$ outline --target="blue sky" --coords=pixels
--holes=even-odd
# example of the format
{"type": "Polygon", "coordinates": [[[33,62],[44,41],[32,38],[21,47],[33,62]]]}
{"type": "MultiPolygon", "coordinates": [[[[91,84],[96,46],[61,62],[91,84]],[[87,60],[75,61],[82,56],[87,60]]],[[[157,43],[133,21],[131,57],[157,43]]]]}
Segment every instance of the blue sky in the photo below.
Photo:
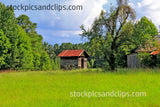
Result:
{"type": "MultiPolygon", "coordinates": [[[[60,44],[64,42],[79,43],[83,42],[80,37],[79,35],[81,31],[80,27],[83,23],[87,29],[92,23],[95,17],[98,16],[102,9],[103,10],[108,10],[111,3],[114,5],[116,4],[116,0],[0,0],[3,3],[7,5],[27,4],[31,4],[36,5],[34,4],[46,5],[51,4],[78,5],[83,5],[83,10],[75,11],[60,11],[62,12],[55,11],[49,10],[51,11],[33,11],[31,10],[26,12],[24,11],[20,11],[16,10],[15,13],[16,17],[17,17],[22,14],[27,14],[25,15],[29,16],[31,21],[38,24],[37,31],[37,32],[43,36],[44,40],[51,44],[55,44],[56,43],[60,44]]],[[[157,29],[159,24],[160,26],[160,1],[158,0],[130,0],[129,3],[136,11],[137,20],[139,20],[142,16],[146,16],[153,21],[153,22],[157,27],[157,29]]]]}

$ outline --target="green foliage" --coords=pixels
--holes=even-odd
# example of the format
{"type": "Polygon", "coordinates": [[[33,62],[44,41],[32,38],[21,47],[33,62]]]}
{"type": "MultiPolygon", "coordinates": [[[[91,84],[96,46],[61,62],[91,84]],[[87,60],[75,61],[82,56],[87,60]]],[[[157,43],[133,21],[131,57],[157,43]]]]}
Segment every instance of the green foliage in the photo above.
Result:
{"type": "MultiPolygon", "coordinates": [[[[94,58],[96,67],[100,67],[107,66],[104,68],[108,68],[108,63],[110,68],[110,69],[114,70],[117,67],[127,67],[127,54],[133,53],[138,49],[144,49],[149,48],[150,50],[158,46],[159,46],[158,42],[156,41],[157,29],[155,25],[146,17],[142,17],[141,20],[134,23],[134,10],[131,9],[131,7],[128,7],[127,3],[123,3],[126,2],[122,0],[117,4],[121,4],[116,8],[112,8],[110,12],[110,13],[102,11],[99,17],[95,19],[90,29],[86,30],[82,24],[81,28],[83,32],[81,36],[83,37],[81,38],[87,38],[89,42],[85,43],[88,47],[86,46],[92,58],[94,58]],[[128,12],[124,11],[127,7],[128,12]],[[128,17],[131,16],[131,18],[128,17]]],[[[141,61],[146,63],[148,62],[148,66],[149,65],[153,64],[154,61],[149,61],[149,59],[147,58],[148,61],[141,61]]],[[[89,61],[91,61],[90,58],[89,61]]]]}
{"type": "Polygon", "coordinates": [[[70,43],[62,43],[60,47],[60,52],[62,52],[64,50],[72,50],[73,49],[73,45],[70,43]]]}
{"type": "Polygon", "coordinates": [[[40,65],[41,64],[40,60],[41,62],[40,57],[41,57],[40,53],[33,52],[33,56],[35,56],[33,58],[34,70],[41,70],[40,65]]]}
{"type": "Polygon", "coordinates": [[[156,26],[151,22],[153,21],[151,21],[146,17],[142,17],[140,21],[137,22],[134,26],[134,32],[132,38],[132,42],[134,45],[133,49],[144,48],[152,47],[156,45],[155,42],[156,38],[155,40],[156,35],[158,35],[158,32],[156,26]]]}
{"type": "MultiPolygon", "coordinates": [[[[6,49],[8,46],[8,51],[7,49],[6,53],[2,53],[7,57],[3,58],[4,60],[5,64],[2,69],[32,69],[33,64],[32,61],[33,57],[31,53],[32,53],[30,41],[30,39],[23,30],[22,28],[17,25],[17,21],[14,15],[13,9],[10,7],[6,7],[0,3],[1,7],[2,6],[0,11],[0,20],[1,24],[0,29],[3,30],[4,33],[6,37],[7,43],[7,47],[6,44],[3,44],[3,48],[5,45],[6,49]]],[[[2,34],[1,37],[4,37],[2,34]]]]}
{"type": "MultiPolygon", "coordinates": [[[[119,0],[118,4],[116,8],[112,8],[109,13],[102,11],[99,17],[97,17],[91,27],[91,29],[85,30],[83,25],[81,26],[83,33],[81,36],[88,39],[88,42],[78,44],[66,43],[62,43],[61,45],[57,44],[52,45],[45,42],[43,44],[43,37],[36,32],[37,24],[30,21],[29,17],[25,15],[21,15],[17,18],[15,17],[13,9],[10,7],[5,7],[5,5],[0,2],[0,69],[31,70],[43,70],[60,69],[60,58],[57,57],[59,53],[63,51],[63,50],[84,49],[89,53],[90,57],[88,60],[88,66],[91,68],[102,67],[109,68],[113,70],[117,67],[126,67],[127,64],[126,59],[126,54],[134,52],[138,47],[143,48],[147,47],[146,43],[153,47],[158,46],[155,37],[157,34],[157,30],[154,24],[149,20],[145,17],[141,18],[141,20],[134,24],[132,19],[134,19],[134,12],[131,8],[127,3],[127,2],[123,0],[119,0]],[[132,21],[126,21],[130,19],[132,21]]],[[[141,61],[146,63],[149,59],[146,61],[141,61]]]]}
{"type": "Polygon", "coordinates": [[[17,33],[18,39],[17,47],[19,51],[18,53],[19,53],[18,59],[19,57],[19,63],[17,67],[17,69],[23,69],[30,70],[28,69],[32,70],[33,68],[33,58],[31,44],[30,39],[25,32],[21,27],[17,27],[19,28],[18,31],[18,35],[17,33]]]}
{"type": "Polygon", "coordinates": [[[138,58],[139,57],[142,64],[147,67],[152,67],[150,68],[156,67],[156,56],[149,55],[151,54],[146,52],[141,52],[138,54],[138,58]]]}
{"type": "Polygon", "coordinates": [[[16,23],[16,18],[14,17],[14,13],[12,8],[10,7],[5,7],[5,5],[1,3],[0,4],[0,8],[1,6],[0,13],[0,28],[4,33],[7,38],[8,38],[10,45],[10,49],[9,47],[7,54],[6,52],[5,64],[2,69],[8,69],[12,68],[15,69],[17,65],[18,60],[17,59],[18,55],[17,40],[18,39],[17,36],[17,27],[18,27],[16,23]]]}
{"type": "MultiPolygon", "coordinates": [[[[36,30],[37,24],[30,21],[28,16],[24,15],[22,15],[17,18],[14,16],[14,12],[12,8],[13,7],[5,7],[5,5],[1,3],[0,4],[0,46],[1,50],[0,59],[0,69],[6,69],[25,70],[51,70],[51,63],[50,58],[53,58],[53,55],[50,53],[47,54],[47,52],[43,47],[43,39],[41,35],[37,34],[36,30]]],[[[49,45],[49,51],[51,48],[50,47],[49,45]]]]}
{"type": "Polygon", "coordinates": [[[53,59],[55,60],[52,61],[52,68],[55,70],[59,70],[60,68],[60,59],[61,58],[57,57],[53,59]]]}
{"type": "Polygon", "coordinates": [[[48,54],[50,58],[50,59],[54,59],[56,56],[54,49],[52,45],[45,42],[44,41],[43,47],[44,49],[48,54]]]}
{"type": "Polygon", "coordinates": [[[87,67],[90,68],[91,68],[91,66],[89,62],[87,62],[87,67]]]}
{"type": "Polygon", "coordinates": [[[36,23],[32,23],[29,18],[28,16],[24,15],[20,15],[17,19],[19,25],[24,29],[25,29],[26,33],[36,32],[35,31],[35,30],[37,26],[37,24],[36,23]]]}
{"type": "Polygon", "coordinates": [[[126,68],[127,66],[127,58],[126,51],[124,51],[124,48],[119,48],[117,52],[116,57],[117,58],[116,61],[117,67],[122,68],[126,68]]]}
{"type": "Polygon", "coordinates": [[[30,39],[30,41],[32,49],[33,53],[32,51],[33,57],[33,66],[34,64],[33,70],[51,70],[51,60],[54,56],[54,54],[52,50],[52,46],[50,44],[48,47],[44,46],[48,44],[43,43],[43,39],[41,35],[37,34],[36,29],[37,25],[36,23],[32,23],[29,18],[28,16],[24,15],[20,15],[17,19],[19,26],[21,26],[25,31],[30,39]]]}
{"type": "Polygon", "coordinates": [[[156,37],[157,34],[158,36],[158,32],[156,26],[146,17],[142,17],[140,21],[137,22],[134,26],[134,32],[132,38],[134,39],[132,39],[133,41],[131,45],[133,50],[137,49],[139,50],[143,50],[144,52],[139,53],[139,58],[141,59],[141,63],[146,66],[149,67],[155,67],[157,62],[156,61],[156,56],[149,55],[151,54],[149,53],[159,45],[157,45],[158,43],[156,37]]]}
{"type": "Polygon", "coordinates": [[[54,44],[53,48],[54,50],[55,55],[57,56],[60,52],[58,51],[60,51],[59,48],[59,44],[54,44]]]}
{"type": "Polygon", "coordinates": [[[43,51],[45,52],[42,52],[40,59],[40,66],[41,70],[46,70],[44,71],[48,70],[51,70],[52,68],[49,56],[48,56],[47,52],[43,51]]]}
{"type": "Polygon", "coordinates": [[[7,56],[8,51],[10,47],[10,44],[9,40],[4,34],[2,30],[0,30],[0,69],[3,69],[3,66],[6,64],[5,60],[7,56]]]}
{"type": "Polygon", "coordinates": [[[108,63],[111,70],[114,71],[117,66],[118,66],[117,63],[118,49],[122,48],[121,46],[125,45],[123,44],[130,40],[130,37],[133,31],[133,27],[131,24],[131,22],[127,23],[127,20],[133,20],[135,17],[134,10],[128,5],[127,0],[119,0],[117,1],[118,5],[116,8],[111,8],[110,12],[106,12],[102,11],[99,17],[95,19],[90,29],[86,30],[82,24],[81,28],[83,32],[81,36],[83,37],[81,38],[87,38],[89,42],[87,43],[91,45],[90,46],[89,50],[93,51],[91,52],[92,56],[101,57],[100,59],[104,59],[105,60],[104,63],[108,63]]]}

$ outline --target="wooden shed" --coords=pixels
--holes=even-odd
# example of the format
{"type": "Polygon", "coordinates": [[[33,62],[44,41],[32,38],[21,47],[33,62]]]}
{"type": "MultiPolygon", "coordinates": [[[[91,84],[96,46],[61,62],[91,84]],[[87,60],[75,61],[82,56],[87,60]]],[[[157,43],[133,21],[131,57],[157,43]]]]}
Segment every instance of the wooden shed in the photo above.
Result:
{"type": "Polygon", "coordinates": [[[138,53],[133,53],[128,55],[127,56],[127,62],[128,68],[140,68],[145,66],[140,63],[140,59],[138,57],[138,53]]]}
{"type": "Polygon", "coordinates": [[[146,52],[151,54],[149,55],[151,55],[153,60],[156,60],[158,56],[160,53],[160,48],[159,50],[160,46],[160,34],[156,36],[156,40],[157,39],[159,43],[159,47],[158,48],[153,46],[153,45],[147,43],[145,47],[146,48],[141,47],[135,51],[136,52],[128,55],[127,56],[127,62],[128,68],[137,68],[146,67],[144,65],[140,63],[140,59],[138,57],[138,53],[141,52],[146,52]]]}
{"type": "Polygon", "coordinates": [[[61,62],[60,63],[61,69],[67,69],[78,68],[82,68],[86,69],[87,67],[87,58],[89,57],[88,53],[84,50],[65,50],[63,51],[57,56],[61,58],[61,62]]]}

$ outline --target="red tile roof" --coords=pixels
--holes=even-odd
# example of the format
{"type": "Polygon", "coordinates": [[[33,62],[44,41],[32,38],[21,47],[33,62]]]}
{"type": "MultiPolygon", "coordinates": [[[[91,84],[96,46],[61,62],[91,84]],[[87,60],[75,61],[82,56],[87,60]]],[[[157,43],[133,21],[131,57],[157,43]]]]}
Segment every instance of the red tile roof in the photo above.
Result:
{"type": "Polygon", "coordinates": [[[81,55],[84,51],[85,50],[66,50],[62,51],[58,56],[61,57],[77,57],[81,55]]]}
{"type": "Polygon", "coordinates": [[[160,54],[160,50],[155,51],[151,52],[151,55],[155,55],[160,54]]]}

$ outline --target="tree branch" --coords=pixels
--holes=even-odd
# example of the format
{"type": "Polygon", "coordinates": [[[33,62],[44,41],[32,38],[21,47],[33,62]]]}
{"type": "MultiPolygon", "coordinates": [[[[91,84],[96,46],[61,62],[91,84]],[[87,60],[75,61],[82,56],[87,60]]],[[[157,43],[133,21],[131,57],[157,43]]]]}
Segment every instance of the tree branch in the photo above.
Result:
{"type": "Polygon", "coordinates": [[[128,13],[125,19],[124,20],[122,24],[121,22],[121,24],[117,32],[116,31],[116,36],[114,40],[115,41],[121,36],[119,34],[122,28],[126,22],[127,18],[128,20],[129,15],[128,13]]]}

